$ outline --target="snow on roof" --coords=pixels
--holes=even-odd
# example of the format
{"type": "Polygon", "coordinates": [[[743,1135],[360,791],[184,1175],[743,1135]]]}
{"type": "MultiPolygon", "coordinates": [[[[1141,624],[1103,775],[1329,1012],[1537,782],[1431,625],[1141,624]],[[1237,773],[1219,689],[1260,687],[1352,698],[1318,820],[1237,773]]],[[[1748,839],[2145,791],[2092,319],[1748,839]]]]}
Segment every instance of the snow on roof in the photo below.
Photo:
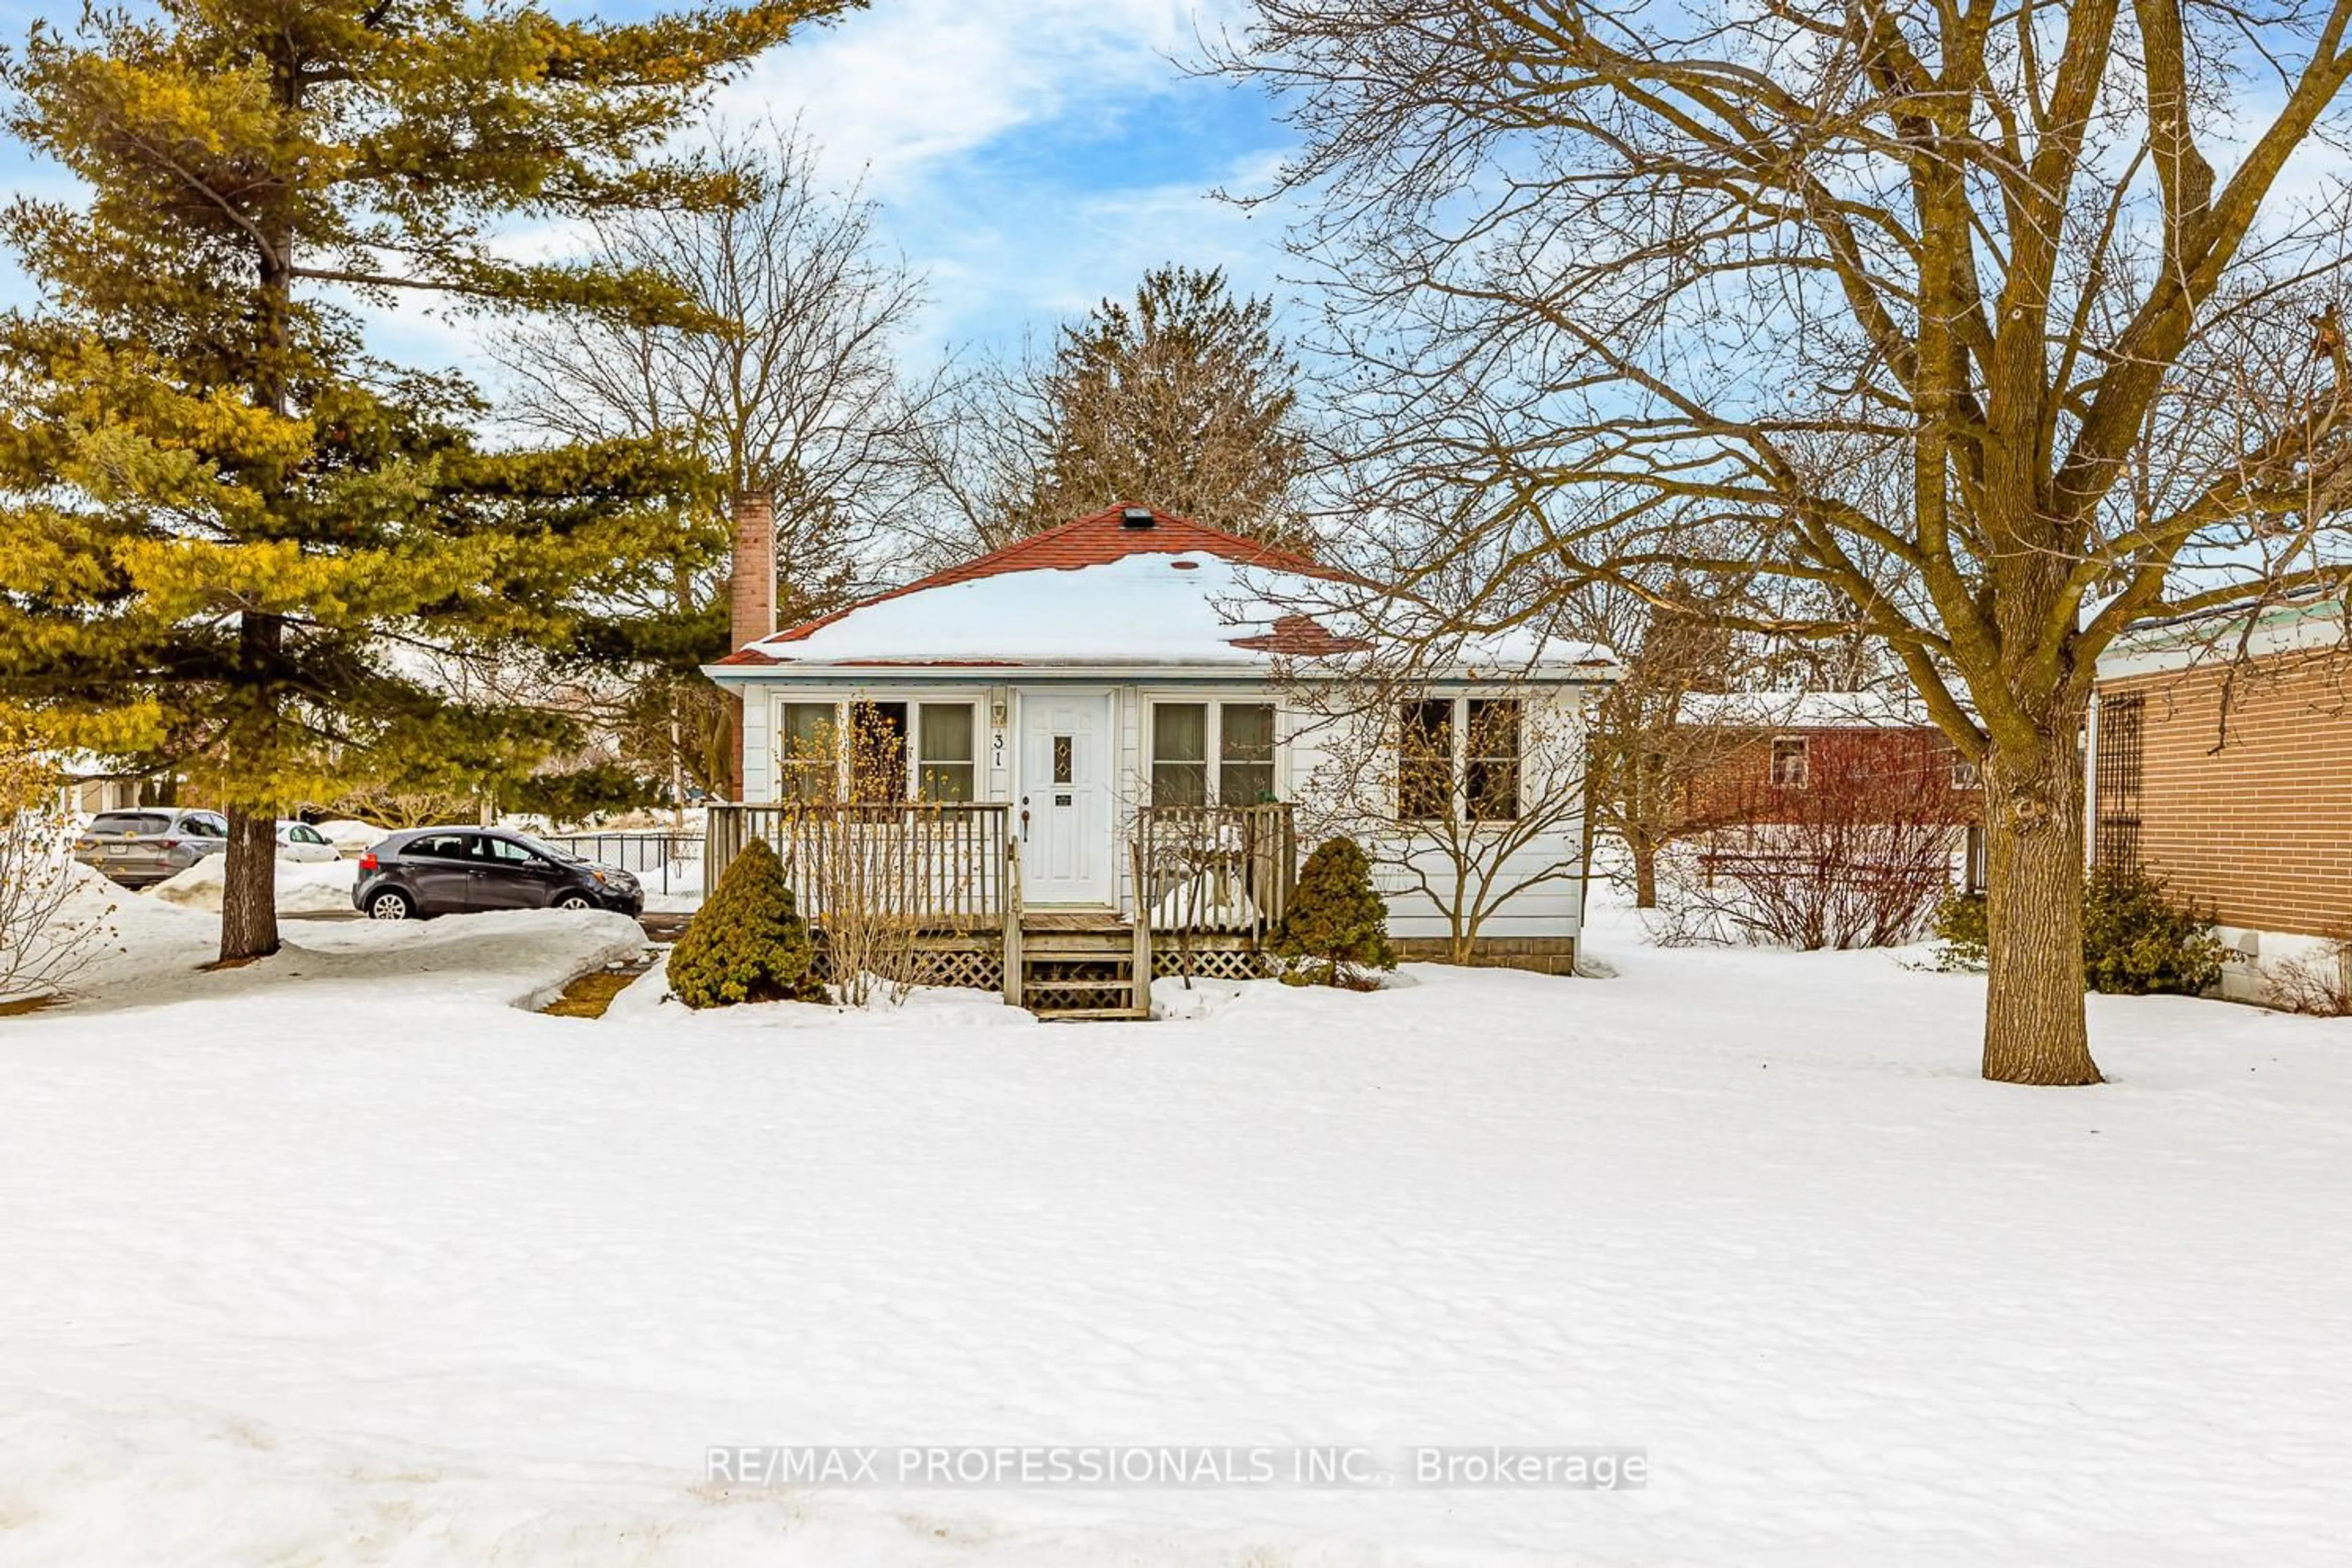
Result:
{"type": "Polygon", "coordinates": [[[2103,680],[2182,670],[2200,665],[2223,665],[2237,658],[2312,654],[2352,647],[2352,600],[2322,591],[2287,595],[2265,604],[2239,605],[2147,624],[2127,630],[2098,656],[2097,673],[2103,680]]]}
{"type": "MultiPolygon", "coordinates": [[[[1337,658],[1373,647],[1362,605],[1368,586],[1299,555],[1156,511],[1147,525],[1114,510],[1085,518],[829,616],[755,641],[719,662],[728,668],[810,665],[988,667],[1033,665],[1268,667],[1280,658],[1337,658]]],[[[1502,672],[1541,666],[1614,664],[1612,654],[1591,645],[1517,635],[1467,642],[1454,651],[1454,664],[1502,672]]]]}
{"type": "Polygon", "coordinates": [[[755,642],[728,662],[911,665],[1017,665],[1088,662],[1265,665],[1290,648],[1324,652],[1327,644],[1354,647],[1313,618],[1276,603],[1309,585],[1292,574],[1252,572],[1220,557],[1188,552],[1181,554],[1141,553],[1096,564],[1000,572],[880,597],[827,620],[755,642]]]}
{"type": "Polygon", "coordinates": [[[1783,689],[1759,692],[1692,693],[1683,697],[1678,712],[1682,722],[1694,725],[1794,729],[1894,728],[1926,727],[1931,722],[1915,696],[1904,691],[1822,691],[1783,689]]]}

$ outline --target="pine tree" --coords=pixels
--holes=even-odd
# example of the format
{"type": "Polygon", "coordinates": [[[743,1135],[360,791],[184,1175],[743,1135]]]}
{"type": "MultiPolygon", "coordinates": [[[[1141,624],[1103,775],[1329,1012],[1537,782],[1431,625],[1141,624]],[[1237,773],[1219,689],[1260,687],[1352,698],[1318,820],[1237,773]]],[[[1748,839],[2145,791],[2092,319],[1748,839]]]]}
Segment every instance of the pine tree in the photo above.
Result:
{"type": "Polygon", "coordinates": [[[1273,330],[1273,302],[1265,298],[1234,299],[1223,270],[1169,266],[1148,272],[1130,302],[1106,299],[1077,323],[1062,329],[1054,357],[1035,384],[1037,462],[1021,521],[1025,531],[1120,503],[1147,503],[1244,535],[1296,544],[1306,536],[1297,493],[1309,457],[1299,409],[1297,364],[1273,330]]]}
{"type": "Polygon", "coordinates": [[[275,949],[273,817],[294,799],[403,772],[520,771],[561,727],[496,704],[452,702],[413,657],[561,642],[595,574],[659,549],[685,471],[644,446],[486,453],[475,435],[487,412],[465,384],[370,358],[359,307],[424,299],[460,309],[575,309],[659,321],[690,313],[674,289],[622,268],[506,260],[492,243],[498,225],[627,206],[702,206],[732,198],[725,178],[660,153],[659,142],[712,82],[783,37],[793,23],[857,0],[718,5],[631,24],[562,20],[531,5],[462,0],[161,0],[135,10],[89,10],[67,31],[38,22],[5,68],[11,131],[75,177],[78,198],[16,201],[0,228],[44,290],[41,308],[0,318],[0,369],[10,402],[0,465],[0,694],[111,731],[111,751],[184,771],[230,816],[221,953],[233,959],[275,949]]]}
{"type": "Polygon", "coordinates": [[[1398,963],[1387,935],[1385,904],[1372,884],[1369,859],[1360,846],[1348,837],[1332,837],[1312,851],[1300,873],[1288,907],[1271,942],[1276,954],[1305,963],[1307,980],[1334,985],[1360,986],[1362,968],[1392,970],[1398,963]]]}
{"type": "Polygon", "coordinates": [[[788,999],[818,1000],[824,994],[814,976],[815,950],[806,924],[800,917],[781,861],[764,840],[752,839],[729,866],[712,894],[671,950],[667,973],[672,994],[694,1008],[788,999]]]}

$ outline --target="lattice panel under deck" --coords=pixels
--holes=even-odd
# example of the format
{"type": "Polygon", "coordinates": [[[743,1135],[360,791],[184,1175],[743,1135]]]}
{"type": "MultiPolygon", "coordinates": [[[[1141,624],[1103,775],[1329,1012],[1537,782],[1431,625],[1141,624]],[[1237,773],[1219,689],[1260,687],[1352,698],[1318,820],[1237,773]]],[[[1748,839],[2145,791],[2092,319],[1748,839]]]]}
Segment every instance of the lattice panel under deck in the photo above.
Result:
{"type": "MultiPolygon", "coordinates": [[[[1001,992],[1003,984],[1003,964],[1001,952],[971,949],[935,948],[919,950],[912,956],[916,984],[928,986],[956,987],[1001,992]]],[[[831,983],[833,979],[827,955],[820,945],[815,969],[818,978],[831,983]]]]}
{"type": "Polygon", "coordinates": [[[936,950],[919,955],[919,984],[949,987],[964,987],[1002,993],[1003,983],[1003,963],[1001,952],[936,950]]]}
{"type": "MultiPolygon", "coordinates": [[[[1196,950],[1191,954],[1191,973],[1197,977],[1237,981],[1270,978],[1278,973],[1278,966],[1272,956],[1262,952],[1227,949],[1196,950]]],[[[1171,945],[1155,942],[1151,960],[1155,979],[1184,973],[1184,955],[1171,945]]]]}

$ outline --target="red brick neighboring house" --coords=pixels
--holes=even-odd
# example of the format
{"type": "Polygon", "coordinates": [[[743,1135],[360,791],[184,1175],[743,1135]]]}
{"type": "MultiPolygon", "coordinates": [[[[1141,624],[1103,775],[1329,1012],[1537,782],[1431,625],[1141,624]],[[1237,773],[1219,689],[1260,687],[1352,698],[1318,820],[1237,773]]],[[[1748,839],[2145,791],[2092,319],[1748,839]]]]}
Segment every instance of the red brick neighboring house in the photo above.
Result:
{"type": "Polygon", "coordinates": [[[1981,887],[1980,794],[1974,767],[1958,757],[1948,740],[1906,697],[1887,692],[1781,691],[1691,695],[1682,704],[1683,723],[1715,733],[1715,758],[1685,784],[1682,820],[1706,851],[1738,853],[1769,845],[1788,829],[1834,811],[1855,822],[1951,822],[1969,887],[1981,887]]]}
{"type": "Polygon", "coordinates": [[[2094,861],[2141,865],[2216,913],[2222,935],[2240,955],[2223,986],[2232,995],[2258,994],[2257,964],[2309,951],[2314,940],[2352,935],[2352,627],[2341,600],[2305,599],[2268,607],[2254,616],[2210,616],[2142,630],[2103,657],[2086,741],[2086,831],[2094,861]]]}

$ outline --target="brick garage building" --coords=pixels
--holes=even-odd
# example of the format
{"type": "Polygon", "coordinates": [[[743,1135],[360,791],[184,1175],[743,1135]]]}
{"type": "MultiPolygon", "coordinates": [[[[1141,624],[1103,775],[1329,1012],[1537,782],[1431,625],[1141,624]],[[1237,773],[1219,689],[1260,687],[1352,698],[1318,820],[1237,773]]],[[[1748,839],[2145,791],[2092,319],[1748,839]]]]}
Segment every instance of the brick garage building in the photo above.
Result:
{"type": "Polygon", "coordinates": [[[1747,853],[1771,843],[1782,829],[1814,820],[1827,808],[1858,822],[1949,822],[1969,887],[1981,885],[1980,794],[1975,771],[1906,696],[1888,692],[1769,691],[1691,695],[1682,701],[1682,724],[1710,737],[1696,752],[1706,759],[1684,785],[1680,814],[1685,832],[1698,838],[1703,853],[1747,853]]]}
{"type": "Polygon", "coordinates": [[[2095,861],[2143,865],[2215,913],[2224,938],[2241,955],[2225,977],[2225,992],[2246,998],[2261,994],[2258,964],[2307,952],[2315,940],[2352,935],[2352,633],[2342,600],[2308,600],[2264,609],[2250,628],[2243,615],[2147,628],[2103,658],[2086,742],[2086,828],[2095,861]]]}

